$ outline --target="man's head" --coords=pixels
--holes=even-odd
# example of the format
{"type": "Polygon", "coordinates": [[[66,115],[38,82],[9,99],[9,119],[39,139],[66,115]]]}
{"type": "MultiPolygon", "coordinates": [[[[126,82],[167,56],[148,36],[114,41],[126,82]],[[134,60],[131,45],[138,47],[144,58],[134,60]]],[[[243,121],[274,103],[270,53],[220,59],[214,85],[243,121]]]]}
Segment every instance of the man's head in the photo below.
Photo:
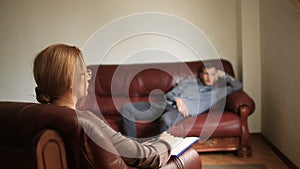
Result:
{"type": "Polygon", "coordinates": [[[201,80],[204,84],[205,85],[210,86],[208,85],[213,85],[217,79],[217,71],[216,67],[212,64],[209,64],[208,63],[204,64],[201,68],[200,66],[199,72],[199,76],[201,80]]]}

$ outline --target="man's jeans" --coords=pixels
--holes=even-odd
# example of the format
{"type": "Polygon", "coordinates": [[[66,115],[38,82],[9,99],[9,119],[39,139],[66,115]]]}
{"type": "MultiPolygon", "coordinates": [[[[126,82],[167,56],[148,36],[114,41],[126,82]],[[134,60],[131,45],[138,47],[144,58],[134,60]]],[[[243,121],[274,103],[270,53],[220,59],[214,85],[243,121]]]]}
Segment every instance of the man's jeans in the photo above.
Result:
{"type": "Polygon", "coordinates": [[[135,138],[136,138],[136,120],[148,120],[153,121],[159,118],[160,118],[160,132],[166,131],[172,126],[176,123],[185,118],[178,111],[177,109],[170,105],[162,102],[148,103],[150,102],[132,102],[134,103],[129,103],[124,105],[121,110],[121,113],[123,117],[123,134],[130,137],[135,138]]]}

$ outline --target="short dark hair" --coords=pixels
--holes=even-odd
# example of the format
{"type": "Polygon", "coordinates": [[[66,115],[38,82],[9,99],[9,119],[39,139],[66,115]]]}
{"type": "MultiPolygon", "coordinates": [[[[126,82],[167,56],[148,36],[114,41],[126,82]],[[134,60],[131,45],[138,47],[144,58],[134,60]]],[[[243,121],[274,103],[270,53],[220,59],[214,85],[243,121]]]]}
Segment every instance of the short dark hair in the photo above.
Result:
{"type": "Polygon", "coordinates": [[[204,69],[216,67],[215,65],[209,62],[203,62],[203,64],[199,67],[198,71],[198,75],[200,73],[203,73],[204,69]]]}

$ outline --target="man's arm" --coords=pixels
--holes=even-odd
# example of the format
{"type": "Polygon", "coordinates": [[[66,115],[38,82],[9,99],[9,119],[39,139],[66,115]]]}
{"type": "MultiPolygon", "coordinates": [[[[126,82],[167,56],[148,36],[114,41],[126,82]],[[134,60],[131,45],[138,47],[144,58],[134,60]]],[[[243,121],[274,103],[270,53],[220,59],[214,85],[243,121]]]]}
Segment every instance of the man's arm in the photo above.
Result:
{"type": "Polygon", "coordinates": [[[234,78],[228,74],[225,75],[226,80],[231,88],[232,91],[231,92],[237,91],[241,89],[242,89],[243,86],[241,82],[238,80],[234,78]]]}
{"type": "Polygon", "coordinates": [[[242,89],[243,86],[241,82],[230,75],[221,70],[217,70],[217,78],[225,78],[227,84],[228,82],[228,85],[226,87],[226,89],[227,95],[231,93],[239,90],[242,89]]]}
{"type": "Polygon", "coordinates": [[[175,98],[176,105],[179,112],[185,117],[189,116],[189,113],[186,105],[182,100],[181,98],[177,98],[176,100],[175,98]]]}
{"type": "Polygon", "coordinates": [[[166,97],[168,101],[175,102],[176,97],[177,98],[180,98],[181,94],[181,91],[178,85],[177,85],[173,87],[173,89],[166,93],[166,97]]]}
{"type": "Polygon", "coordinates": [[[179,86],[181,85],[176,85],[173,89],[166,94],[166,97],[168,101],[175,102],[178,110],[184,117],[188,116],[189,114],[188,110],[184,102],[182,101],[181,96],[181,90],[179,86]]]}

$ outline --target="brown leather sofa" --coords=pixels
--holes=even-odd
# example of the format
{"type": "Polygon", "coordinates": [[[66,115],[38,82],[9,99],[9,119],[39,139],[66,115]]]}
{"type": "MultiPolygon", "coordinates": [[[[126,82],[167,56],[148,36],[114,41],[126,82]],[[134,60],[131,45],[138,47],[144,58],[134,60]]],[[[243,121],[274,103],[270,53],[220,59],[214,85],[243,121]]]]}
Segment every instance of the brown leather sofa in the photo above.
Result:
{"type": "MultiPolygon", "coordinates": [[[[226,60],[219,60],[214,60],[174,63],[140,64],[104,65],[90,65],[89,67],[93,72],[93,76],[90,82],[89,95],[85,103],[80,104],[79,107],[84,107],[94,112],[99,116],[104,117],[108,124],[118,131],[122,131],[122,117],[119,112],[123,104],[128,102],[145,101],[151,101],[159,98],[162,94],[167,92],[174,87],[178,81],[187,78],[197,76],[198,69],[202,65],[209,62],[216,65],[216,67],[223,70],[234,77],[234,71],[230,62],[226,60]],[[161,93],[156,89],[160,89],[161,93]]],[[[201,132],[206,133],[210,130],[215,131],[210,135],[206,135],[192,146],[199,152],[222,151],[236,151],[239,157],[248,157],[252,155],[251,147],[249,144],[249,134],[247,120],[249,115],[253,113],[255,105],[253,100],[242,90],[230,94],[226,98],[225,104],[223,107],[220,121],[210,122],[204,125],[205,121],[210,114],[218,114],[209,112],[194,117],[190,117],[182,121],[171,129],[172,134],[179,136],[201,136],[201,132]]],[[[154,121],[137,121],[137,133],[138,137],[150,137],[158,134],[158,120],[154,121]]]]}
{"type": "MultiPolygon", "coordinates": [[[[0,102],[0,169],[31,169],[35,168],[40,169],[113,169],[123,168],[126,169],[133,168],[126,165],[120,156],[111,152],[117,152],[110,141],[103,135],[99,136],[104,147],[106,147],[105,150],[93,142],[86,134],[78,122],[76,112],[71,109],[54,105],[45,105],[33,103],[17,102],[0,102]]],[[[190,148],[179,157],[172,157],[166,165],[161,168],[165,169],[201,169],[201,161],[199,155],[194,149],[190,148]]]]}

